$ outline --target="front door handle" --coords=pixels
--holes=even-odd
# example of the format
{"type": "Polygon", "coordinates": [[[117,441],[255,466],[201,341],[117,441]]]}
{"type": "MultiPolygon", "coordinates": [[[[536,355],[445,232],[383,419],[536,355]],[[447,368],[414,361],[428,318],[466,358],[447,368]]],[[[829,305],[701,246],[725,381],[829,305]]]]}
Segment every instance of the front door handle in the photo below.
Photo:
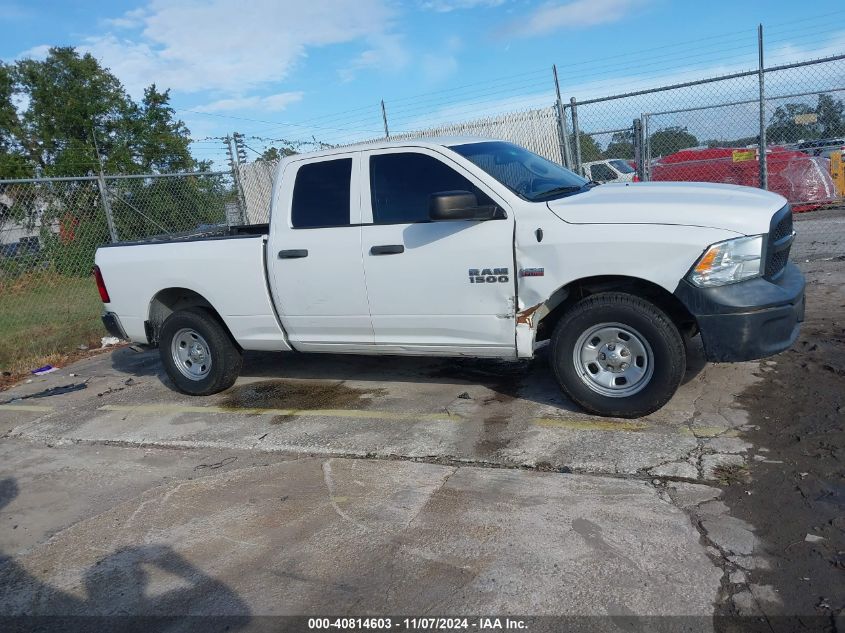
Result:
{"type": "Polygon", "coordinates": [[[308,256],[308,249],[291,249],[289,250],[283,250],[279,251],[278,256],[279,259],[284,259],[303,258],[308,256]]]}
{"type": "Polygon", "coordinates": [[[404,245],[380,245],[378,246],[372,246],[370,250],[370,255],[381,255],[400,254],[404,252],[404,245]]]}

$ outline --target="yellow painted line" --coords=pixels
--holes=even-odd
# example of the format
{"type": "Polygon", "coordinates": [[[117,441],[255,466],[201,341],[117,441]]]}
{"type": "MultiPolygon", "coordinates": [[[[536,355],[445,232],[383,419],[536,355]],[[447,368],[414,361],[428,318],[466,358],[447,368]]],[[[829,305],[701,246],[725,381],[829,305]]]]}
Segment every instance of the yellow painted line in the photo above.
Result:
{"type": "MultiPolygon", "coordinates": [[[[538,426],[588,431],[632,432],[653,431],[660,432],[661,425],[648,424],[628,421],[596,420],[571,420],[559,418],[542,418],[534,420],[534,424],[538,426]]],[[[723,427],[696,427],[692,430],[685,425],[671,430],[675,434],[687,435],[702,438],[721,436],[726,437],[737,437],[740,433],[734,429],[727,430],[723,427]]]]}
{"type": "Polygon", "coordinates": [[[54,407],[49,406],[29,405],[23,405],[5,404],[0,406],[0,411],[8,410],[11,411],[44,412],[50,412],[54,411],[54,407]]]}
{"type": "Polygon", "coordinates": [[[462,417],[446,413],[434,414],[363,410],[331,409],[291,409],[269,408],[251,408],[208,406],[194,406],[163,404],[152,404],[148,405],[104,405],[97,410],[106,411],[154,414],[174,413],[176,414],[193,413],[227,414],[232,415],[253,415],[331,417],[362,419],[411,420],[440,420],[459,421],[462,417]]]}
{"type": "Polygon", "coordinates": [[[616,431],[637,432],[646,430],[655,427],[644,424],[635,422],[592,420],[571,420],[555,418],[540,418],[533,421],[538,426],[576,430],[616,431]]]}
{"type": "MultiPolygon", "coordinates": [[[[254,416],[285,416],[318,417],[370,420],[425,421],[444,421],[457,422],[466,419],[461,416],[445,413],[415,413],[387,411],[336,409],[297,409],[178,405],[164,404],[126,405],[104,405],[97,409],[101,411],[146,414],[216,414],[254,416]]],[[[634,421],[594,420],[577,420],[547,417],[533,420],[533,425],[549,428],[558,428],[579,431],[628,432],[661,431],[661,426],[634,421]]],[[[727,431],[722,427],[697,427],[692,431],[685,425],[672,430],[673,433],[701,437],[713,437],[717,435],[732,436],[738,435],[737,431],[727,431]]],[[[48,407],[32,407],[24,410],[53,410],[48,407]]]]}

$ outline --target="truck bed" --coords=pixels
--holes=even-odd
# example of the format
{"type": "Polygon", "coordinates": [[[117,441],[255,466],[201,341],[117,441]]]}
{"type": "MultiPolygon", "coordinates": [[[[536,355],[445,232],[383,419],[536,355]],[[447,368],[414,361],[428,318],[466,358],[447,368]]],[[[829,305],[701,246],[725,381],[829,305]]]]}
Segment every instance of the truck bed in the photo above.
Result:
{"type": "Polygon", "coordinates": [[[285,350],[289,348],[275,312],[267,284],[265,260],[266,224],[248,227],[222,228],[177,236],[111,245],[98,249],[94,260],[104,279],[111,301],[105,305],[106,310],[117,315],[128,337],[135,342],[148,343],[146,323],[156,311],[154,306],[159,297],[175,294],[196,293],[215,309],[233,336],[244,349],[269,350],[285,350]]]}
{"type": "Polygon", "coordinates": [[[189,232],[164,234],[152,236],[138,240],[104,244],[101,248],[142,245],[149,244],[179,243],[249,237],[267,235],[269,231],[269,223],[247,225],[202,227],[189,232]]]}

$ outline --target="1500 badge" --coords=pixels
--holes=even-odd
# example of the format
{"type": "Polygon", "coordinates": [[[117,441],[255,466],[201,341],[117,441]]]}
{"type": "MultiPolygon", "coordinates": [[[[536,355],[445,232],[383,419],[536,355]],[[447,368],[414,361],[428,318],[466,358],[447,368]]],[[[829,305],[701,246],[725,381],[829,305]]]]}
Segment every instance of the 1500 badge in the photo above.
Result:
{"type": "Polygon", "coordinates": [[[508,268],[487,268],[483,269],[468,269],[470,283],[504,283],[509,281],[509,272],[508,268]]]}

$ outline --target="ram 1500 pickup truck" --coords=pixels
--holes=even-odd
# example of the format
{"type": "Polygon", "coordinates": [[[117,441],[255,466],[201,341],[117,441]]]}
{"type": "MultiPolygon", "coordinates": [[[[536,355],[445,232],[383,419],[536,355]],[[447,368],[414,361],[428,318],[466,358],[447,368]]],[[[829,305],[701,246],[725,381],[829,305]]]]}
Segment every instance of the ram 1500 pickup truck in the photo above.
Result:
{"type": "Polygon", "coordinates": [[[633,183],[597,185],[560,166],[511,143],[471,137],[373,144],[291,156],[282,160],[275,175],[269,225],[237,227],[220,234],[104,246],[97,251],[95,274],[105,307],[104,322],[111,334],[142,344],[158,345],[165,369],[179,390],[194,395],[212,394],[231,387],[240,372],[243,350],[527,359],[547,340],[551,368],[562,389],[588,412],[634,418],[657,410],[671,398],[686,372],[685,339],[700,333],[707,358],[713,361],[744,361],[776,354],[794,343],[804,314],[804,279],[787,257],[794,237],[790,207],[782,196],[746,187],[697,183],[633,183]]]}

